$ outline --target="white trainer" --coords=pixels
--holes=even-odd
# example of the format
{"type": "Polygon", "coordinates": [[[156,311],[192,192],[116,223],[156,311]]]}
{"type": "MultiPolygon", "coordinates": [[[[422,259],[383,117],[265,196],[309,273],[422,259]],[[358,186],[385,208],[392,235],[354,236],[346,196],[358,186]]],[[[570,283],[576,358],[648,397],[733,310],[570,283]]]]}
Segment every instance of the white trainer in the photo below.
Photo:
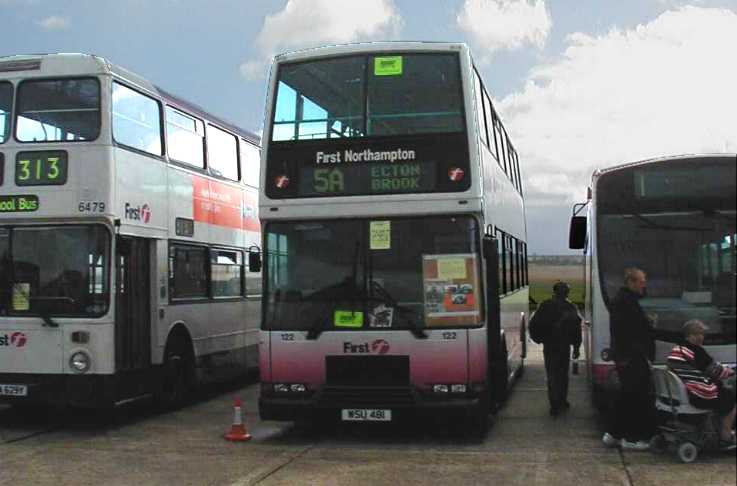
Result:
{"type": "Polygon", "coordinates": [[[621,447],[623,450],[638,451],[648,451],[650,448],[650,443],[643,441],[636,441],[634,442],[623,439],[621,442],[621,447]]]}
{"type": "Polygon", "coordinates": [[[621,440],[614,437],[614,436],[607,432],[603,435],[602,441],[606,447],[611,448],[618,447],[620,446],[622,441],[621,440]]]}

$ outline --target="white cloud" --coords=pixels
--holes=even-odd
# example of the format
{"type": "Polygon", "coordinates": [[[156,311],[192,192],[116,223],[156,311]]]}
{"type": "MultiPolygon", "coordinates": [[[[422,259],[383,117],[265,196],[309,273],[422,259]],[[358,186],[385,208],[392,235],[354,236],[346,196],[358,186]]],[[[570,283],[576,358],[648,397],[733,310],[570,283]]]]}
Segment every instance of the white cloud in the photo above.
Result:
{"type": "Polygon", "coordinates": [[[504,49],[516,49],[528,44],[540,48],[544,46],[552,26],[552,20],[545,6],[545,0],[466,0],[456,19],[458,26],[469,35],[473,41],[483,46],[483,51],[489,55],[496,51],[504,49]]]}
{"type": "Polygon", "coordinates": [[[36,21],[36,24],[45,30],[52,31],[62,30],[66,30],[70,26],[70,22],[68,18],[57,16],[50,16],[43,19],[36,21]]]}
{"type": "Polygon", "coordinates": [[[261,57],[244,62],[241,66],[241,74],[250,79],[257,79],[263,77],[267,66],[275,54],[291,49],[304,48],[333,43],[345,43],[363,40],[383,40],[396,36],[404,23],[392,0],[346,0],[339,2],[332,0],[288,0],[284,9],[274,14],[266,16],[263,26],[256,39],[256,43],[261,51],[261,57]]]}
{"type": "Polygon", "coordinates": [[[728,10],[685,7],[661,15],[651,22],[625,31],[615,30],[598,37],[577,33],[567,37],[568,47],[559,61],[533,69],[524,89],[499,101],[498,107],[525,166],[525,180],[532,205],[560,204],[583,198],[593,169],[662,155],[711,152],[737,152],[737,130],[734,123],[737,110],[737,65],[733,57],[733,46],[737,45],[737,13],[728,10]]]}

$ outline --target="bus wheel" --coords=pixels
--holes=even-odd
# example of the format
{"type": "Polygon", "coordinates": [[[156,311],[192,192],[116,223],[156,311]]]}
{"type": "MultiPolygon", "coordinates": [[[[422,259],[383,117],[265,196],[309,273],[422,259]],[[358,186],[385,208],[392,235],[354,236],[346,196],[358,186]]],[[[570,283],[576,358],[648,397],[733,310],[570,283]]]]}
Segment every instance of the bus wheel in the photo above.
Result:
{"type": "Polygon", "coordinates": [[[156,394],[158,404],[165,410],[171,410],[179,408],[185,405],[190,396],[192,388],[194,372],[193,365],[193,360],[184,339],[178,337],[167,344],[164,363],[161,372],[161,380],[159,388],[156,394]]]}
{"type": "Polygon", "coordinates": [[[489,426],[489,411],[488,402],[482,404],[468,416],[466,425],[468,433],[470,436],[476,439],[483,440],[486,436],[489,426]]]}

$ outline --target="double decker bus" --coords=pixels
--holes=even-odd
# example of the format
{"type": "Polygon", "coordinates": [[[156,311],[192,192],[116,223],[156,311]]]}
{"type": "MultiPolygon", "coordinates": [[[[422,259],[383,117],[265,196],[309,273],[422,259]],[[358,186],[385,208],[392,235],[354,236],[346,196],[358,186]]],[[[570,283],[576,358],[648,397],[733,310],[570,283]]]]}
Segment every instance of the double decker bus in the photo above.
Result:
{"type": "Polygon", "coordinates": [[[259,249],[260,231],[257,209],[259,138],[153,86],[148,80],[96,56],[79,54],[0,57],[0,402],[15,404],[34,402],[103,407],[154,394],[165,405],[178,405],[197,384],[257,365],[258,323],[260,319],[260,270],[248,251],[259,249]]]}
{"type": "MultiPolygon", "coordinates": [[[[570,248],[585,250],[585,345],[595,402],[601,408],[606,408],[616,384],[613,358],[610,348],[610,305],[619,288],[624,286],[624,270],[635,266],[646,272],[648,279],[647,295],[639,301],[661,334],[673,334],[675,339],[686,321],[699,318],[709,326],[704,344],[709,353],[720,361],[734,364],[736,351],[735,278],[737,268],[736,237],[736,177],[737,154],[689,155],[657,158],[597,171],[593,174],[587,202],[575,206],[570,229],[570,248]]],[[[664,363],[673,343],[656,341],[656,365],[664,363]]]]}
{"type": "Polygon", "coordinates": [[[400,42],[332,46],[280,55],[274,59],[268,92],[261,175],[260,208],[264,242],[263,305],[260,350],[261,395],[258,403],[262,419],[299,420],[325,415],[348,421],[391,421],[422,410],[440,417],[456,415],[476,431],[485,430],[490,411],[504,399],[515,375],[522,370],[526,349],[526,321],[529,309],[525,209],[517,154],[464,44],[400,42]]]}

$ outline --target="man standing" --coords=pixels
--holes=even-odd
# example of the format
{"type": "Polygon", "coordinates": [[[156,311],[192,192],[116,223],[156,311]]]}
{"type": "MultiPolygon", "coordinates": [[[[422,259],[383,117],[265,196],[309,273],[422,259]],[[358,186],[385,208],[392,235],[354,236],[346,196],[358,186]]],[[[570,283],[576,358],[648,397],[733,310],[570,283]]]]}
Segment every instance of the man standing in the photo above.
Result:
{"type": "Polygon", "coordinates": [[[654,360],[655,348],[655,339],[673,340],[672,333],[656,332],[651,322],[638,302],[646,293],[646,274],[639,268],[627,268],[625,272],[625,286],[621,288],[612,303],[610,322],[611,344],[620,384],[620,389],[615,404],[611,433],[604,433],[603,441],[606,446],[634,450],[649,450],[649,439],[655,434],[656,420],[652,382],[649,361],[654,360]]]}
{"type": "Polygon", "coordinates": [[[582,340],[581,327],[581,319],[575,306],[567,298],[571,289],[566,282],[559,282],[554,285],[552,298],[543,302],[535,313],[530,323],[530,330],[533,340],[544,345],[544,356],[551,416],[555,417],[570,407],[567,397],[568,393],[571,347],[573,347],[573,358],[578,360],[582,340]]]}

